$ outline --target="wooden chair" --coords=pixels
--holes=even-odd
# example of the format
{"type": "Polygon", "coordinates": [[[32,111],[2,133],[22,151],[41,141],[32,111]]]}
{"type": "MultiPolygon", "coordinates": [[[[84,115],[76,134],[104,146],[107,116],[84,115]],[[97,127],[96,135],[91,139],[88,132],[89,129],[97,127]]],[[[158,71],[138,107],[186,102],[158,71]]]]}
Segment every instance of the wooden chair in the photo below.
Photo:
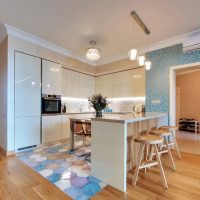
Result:
{"type": "Polygon", "coordinates": [[[74,127],[74,134],[80,136],[82,136],[82,140],[84,146],[85,143],[85,133],[84,129],[83,124],[82,122],[76,122],[75,126],[74,127]]]}
{"type": "MultiPolygon", "coordinates": [[[[153,129],[155,130],[151,130],[150,133],[151,134],[161,137],[165,140],[164,141],[162,145],[158,146],[158,151],[160,155],[164,153],[168,153],[169,158],[171,162],[172,168],[175,172],[176,169],[172,154],[171,153],[171,152],[168,140],[169,136],[173,135],[172,134],[169,130],[159,129],[153,129]]],[[[150,155],[150,159],[152,159],[153,155],[150,155]]]]}
{"type": "Polygon", "coordinates": [[[82,125],[84,133],[84,143],[85,145],[86,138],[89,137],[91,138],[91,122],[82,122],[82,125]]]}
{"type": "Polygon", "coordinates": [[[166,190],[168,187],[168,186],[165,175],[162,165],[160,157],[160,155],[158,152],[157,145],[162,144],[163,140],[163,139],[157,136],[151,135],[146,135],[144,136],[139,136],[138,138],[134,139],[134,142],[139,143],[140,145],[138,161],[136,167],[135,172],[132,183],[134,185],[136,185],[137,180],[139,171],[141,169],[143,169],[151,167],[157,165],[159,166],[161,176],[163,184],[163,186],[166,190]],[[144,163],[142,160],[144,156],[145,146],[147,146],[148,144],[151,148],[152,146],[151,151],[152,151],[154,150],[156,155],[156,160],[149,160],[149,161],[145,159],[144,163]]]}
{"type": "Polygon", "coordinates": [[[161,126],[160,129],[162,129],[167,130],[171,132],[171,137],[172,135],[173,142],[169,143],[170,148],[171,146],[175,146],[177,153],[179,159],[181,159],[181,156],[178,144],[176,138],[176,133],[177,127],[175,126],[161,126]]]}

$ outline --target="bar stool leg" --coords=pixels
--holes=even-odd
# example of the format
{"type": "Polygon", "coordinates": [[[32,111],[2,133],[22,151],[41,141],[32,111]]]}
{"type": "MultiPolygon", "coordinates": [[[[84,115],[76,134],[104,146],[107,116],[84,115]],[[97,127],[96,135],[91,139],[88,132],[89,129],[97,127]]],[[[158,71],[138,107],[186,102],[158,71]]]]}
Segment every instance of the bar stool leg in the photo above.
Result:
{"type": "Polygon", "coordinates": [[[168,155],[172,165],[174,172],[176,169],[175,164],[172,156],[171,151],[169,146],[168,139],[167,137],[164,137],[165,143],[168,151],[168,155]]]}
{"type": "Polygon", "coordinates": [[[149,160],[152,161],[153,157],[155,154],[154,153],[154,149],[153,145],[150,145],[150,151],[149,160]]]}
{"type": "Polygon", "coordinates": [[[163,184],[163,186],[166,190],[168,187],[168,186],[164,172],[160,158],[160,156],[158,152],[158,150],[156,144],[154,144],[155,151],[156,155],[156,160],[157,160],[160,171],[161,176],[163,184]]]}
{"type": "Polygon", "coordinates": [[[140,144],[139,154],[137,155],[139,155],[138,160],[136,167],[135,172],[132,183],[134,185],[136,185],[137,180],[140,166],[143,156],[143,155],[145,144],[140,144]]]}
{"type": "Polygon", "coordinates": [[[172,138],[173,136],[173,141],[175,145],[175,146],[179,159],[181,159],[181,156],[179,148],[177,141],[176,142],[175,130],[172,130],[171,128],[172,138]]]}

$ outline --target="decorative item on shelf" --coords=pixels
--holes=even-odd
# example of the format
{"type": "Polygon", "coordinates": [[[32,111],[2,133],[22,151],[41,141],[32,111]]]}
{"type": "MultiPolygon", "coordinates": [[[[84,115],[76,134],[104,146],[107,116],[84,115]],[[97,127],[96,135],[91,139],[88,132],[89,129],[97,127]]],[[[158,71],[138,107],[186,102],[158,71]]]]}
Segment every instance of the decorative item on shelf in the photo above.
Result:
{"type": "MultiPolygon", "coordinates": [[[[146,71],[151,69],[151,62],[148,60],[146,60],[146,56],[144,55],[139,54],[141,55],[138,54],[142,52],[138,52],[136,48],[132,48],[134,49],[129,50],[128,55],[130,60],[135,61],[133,60],[137,60],[139,66],[145,66],[146,71]]],[[[138,39],[134,38],[136,34],[135,35],[136,30],[136,26],[134,26],[135,21],[139,27],[140,25],[140,27],[144,32],[147,36],[151,33],[150,32],[149,30],[140,18],[134,10],[133,12],[132,10],[131,15],[134,21],[133,22],[133,32],[134,30],[133,34],[134,42],[138,41],[138,39]]]]}
{"type": "Polygon", "coordinates": [[[95,95],[91,95],[93,96],[88,98],[89,106],[94,108],[96,112],[94,113],[96,113],[96,117],[102,117],[102,110],[106,108],[108,104],[107,97],[104,97],[100,94],[93,94],[95,95]]]}
{"type": "Polygon", "coordinates": [[[90,41],[90,45],[93,47],[91,47],[87,49],[86,48],[86,52],[85,54],[86,58],[90,61],[95,61],[99,60],[101,56],[101,52],[100,49],[99,49],[95,47],[96,43],[96,41],[90,41]]]}

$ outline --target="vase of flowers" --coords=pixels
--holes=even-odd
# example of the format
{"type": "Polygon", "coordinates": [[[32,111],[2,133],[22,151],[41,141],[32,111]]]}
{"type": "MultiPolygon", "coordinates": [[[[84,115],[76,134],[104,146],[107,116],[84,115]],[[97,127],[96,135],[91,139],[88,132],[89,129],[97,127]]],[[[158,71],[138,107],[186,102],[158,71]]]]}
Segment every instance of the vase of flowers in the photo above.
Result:
{"type": "Polygon", "coordinates": [[[96,112],[94,113],[96,113],[96,117],[102,117],[102,110],[106,108],[108,104],[107,97],[104,97],[100,94],[93,94],[95,95],[91,95],[93,96],[88,98],[89,106],[94,108],[96,112]]]}

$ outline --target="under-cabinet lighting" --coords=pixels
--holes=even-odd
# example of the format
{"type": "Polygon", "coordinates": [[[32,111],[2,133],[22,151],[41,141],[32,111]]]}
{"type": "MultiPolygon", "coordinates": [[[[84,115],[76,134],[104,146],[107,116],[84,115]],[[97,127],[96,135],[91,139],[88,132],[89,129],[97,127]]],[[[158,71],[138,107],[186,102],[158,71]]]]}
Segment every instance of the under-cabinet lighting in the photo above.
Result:
{"type": "Polygon", "coordinates": [[[113,101],[145,101],[145,97],[124,97],[120,98],[108,98],[108,100],[113,101]]]}
{"type": "MultiPolygon", "coordinates": [[[[120,98],[108,98],[109,101],[145,101],[145,97],[122,97],[120,98]]],[[[88,99],[86,98],[80,98],[66,97],[61,97],[62,100],[67,101],[88,101],[88,99]]]]}
{"type": "Polygon", "coordinates": [[[86,98],[80,98],[66,97],[61,97],[62,100],[67,101],[88,101],[88,99],[86,98]]]}

